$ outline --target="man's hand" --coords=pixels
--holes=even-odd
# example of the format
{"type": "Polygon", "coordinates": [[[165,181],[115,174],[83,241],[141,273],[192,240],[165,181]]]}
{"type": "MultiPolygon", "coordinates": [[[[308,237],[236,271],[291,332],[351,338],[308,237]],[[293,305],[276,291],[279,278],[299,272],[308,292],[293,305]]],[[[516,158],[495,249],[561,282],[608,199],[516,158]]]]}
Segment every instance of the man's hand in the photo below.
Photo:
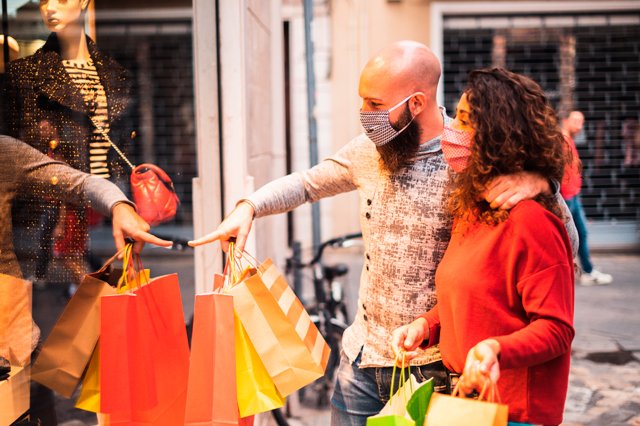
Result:
{"type": "Polygon", "coordinates": [[[498,359],[498,355],[500,352],[500,345],[495,339],[485,339],[469,350],[466,360],[460,384],[462,392],[469,394],[474,390],[481,392],[486,385],[488,380],[494,383],[498,381],[500,374],[498,359]]]}
{"type": "Polygon", "coordinates": [[[117,250],[120,251],[125,245],[125,238],[129,237],[135,240],[134,249],[135,253],[140,254],[145,242],[164,247],[170,247],[173,243],[170,241],[163,240],[149,233],[150,227],[148,223],[138,215],[133,207],[126,203],[117,203],[112,210],[112,232],[117,250]]]}
{"type": "Polygon", "coordinates": [[[189,245],[193,247],[219,240],[222,248],[227,253],[230,238],[236,237],[236,247],[235,251],[237,256],[241,256],[245,246],[248,235],[251,229],[254,215],[254,207],[248,202],[242,201],[236,207],[223,221],[216,230],[198,239],[188,242],[189,245]]]}
{"type": "Polygon", "coordinates": [[[391,347],[398,360],[398,366],[403,368],[406,366],[402,365],[402,352],[405,352],[404,359],[406,363],[417,356],[416,350],[423,341],[429,338],[429,331],[424,318],[418,318],[411,323],[400,327],[393,331],[391,337],[391,347]]]}
{"type": "Polygon", "coordinates": [[[549,181],[546,178],[536,173],[528,172],[519,172],[514,174],[499,176],[493,179],[489,184],[484,194],[485,199],[493,209],[498,209],[508,210],[512,208],[521,201],[534,198],[539,194],[550,191],[549,181]]]}

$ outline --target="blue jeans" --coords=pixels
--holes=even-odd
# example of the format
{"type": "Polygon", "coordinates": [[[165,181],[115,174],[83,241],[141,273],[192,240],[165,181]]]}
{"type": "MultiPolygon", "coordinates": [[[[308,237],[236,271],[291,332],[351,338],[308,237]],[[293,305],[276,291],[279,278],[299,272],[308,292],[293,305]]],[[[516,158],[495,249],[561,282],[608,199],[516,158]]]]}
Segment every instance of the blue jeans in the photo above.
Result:
{"type": "Polygon", "coordinates": [[[578,255],[581,266],[585,273],[591,273],[593,269],[593,266],[590,259],[590,255],[587,240],[587,234],[586,217],[581,202],[579,195],[565,201],[571,213],[578,235],[579,240],[578,255]]]}
{"type": "MultiPolygon", "coordinates": [[[[381,367],[359,368],[361,354],[357,357],[354,363],[350,363],[345,354],[341,353],[340,363],[336,375],[336,383],[331,402],[331,426],[365,426],[367,418],[378,413],[389,400],[392,374],[393,367],[381,367]]],[[[411,371],[418,381],[422,382],[433,377],[436,391],[447,392],[447,371],[440,360],[420,367],[411,367],[411,371]]],[[[398,382],[400,373],[399,368],[396,374],[396,383],[398,382]]]]}

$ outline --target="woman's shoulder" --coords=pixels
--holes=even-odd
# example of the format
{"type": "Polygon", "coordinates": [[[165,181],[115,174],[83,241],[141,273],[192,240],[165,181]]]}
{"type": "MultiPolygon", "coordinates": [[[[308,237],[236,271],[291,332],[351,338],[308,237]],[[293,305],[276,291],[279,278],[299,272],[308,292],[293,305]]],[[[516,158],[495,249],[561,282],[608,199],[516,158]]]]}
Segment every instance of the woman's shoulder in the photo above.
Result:
{"type": "Polygon", "coordinates": [[[520,202],[511,210],[508,221],[513,231],[519,234],[530,235],[536,236],[543,241],[551,237],[552,234],[560,234],[566,237],[566,229],[563,220],[534,200],[525,200],[520,202]]]}

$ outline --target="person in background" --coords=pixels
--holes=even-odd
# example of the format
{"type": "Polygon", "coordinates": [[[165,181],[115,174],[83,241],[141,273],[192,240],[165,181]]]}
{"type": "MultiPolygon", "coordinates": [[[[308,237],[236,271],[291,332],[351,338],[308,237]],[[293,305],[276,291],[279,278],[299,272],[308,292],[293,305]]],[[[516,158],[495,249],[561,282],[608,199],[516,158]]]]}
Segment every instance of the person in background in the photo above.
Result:
{"type": "Polygon", "coordinates": [[[566,143],[566,149],[571,152],[572,162],[566,167],[561,186],[561,193],[569,208],[578,233],[579,241],[578,256],[582,270],[579,281],[581,285],[587,286],[611,284],[613,277],[594,268],[591,260],[588,242],[587,221],[580,197],[582,182],[581,173],[582,169],[579,156],[574,139],[583,129],[584,121],[584,115],[579,111],[572,111],[567,115],[561,116],[562,130],[566,143]]]}
{"type": "Polygon", "coordinates": [[[575,333],[573,326],[574,298],[573,255],[560,200],[548,194],[540,194],[532,200],[523,200],[509,211],[495,209],[481,197],[492,180],[501,173],[536,172],[558,181],[562,178],[566,160],[563,138],[553,110],[539,85],[529,78],[498,68],[471,71],[465,91],[459,102],[454,123],[443,132],[443,141],[469,147],[469,156],[454,181],[448,204],[454,218],[451,241],[437,269],[435,283],[438,302],[433,308],[410,323],[394,330],[390,342],[394,353],[406,352],[406,360],[420,355],[418,348],[428,348],[439,343],[443,362],[449,370],[462,375],[459,384],[463,393],[480,392],[489,380],[497,384],[502,403],[509,405],[509,421],[548,425],[561,424],[568,384],[571,343],[575,333]]]}
{"type": "MultiPolygon", "coordinates": [[[[361,73],[359,91],[362,102],[360,120],[365,132],[352,140],[336,153],[308,170],[283,177],[267,184],[240,202],[215,231],[189,243],[197,245],[219,240],[224,250],[228,249],[228,238],[237,237],[237,250],[242,252],[254,218],[289,211],[306,202],[316,202],[322,198],[357,190],[359,195],[359,214],[365,251],[355,320],[344,333],[343,346],[332,402],[331,425],[365,425],[367,417],[378,413],[388,400],[395,356],[388,346],[392,329],[408,322],[435,304],[434,277],[436,268],[449,242],[452,217],[444,207],[449,189],[450,170],[444,160],[440,142],[443,127],[451,120],[437,104],[436,94],[442,67],[433,52],[423,44],[412,41],[399,41],[383,49],[370,59],[361,73]]],[[[495,176],[482,198],[496,208],[509,209],[524,199],[532,198],[543,192],[550,193],[548,180],[537,174],[521,171],[508,176],[495,176]]],[[[433,377],[438,390],[447,388],[447,375],[435,346],[412,360],[413,372],[420,381],[433,377]]]]}

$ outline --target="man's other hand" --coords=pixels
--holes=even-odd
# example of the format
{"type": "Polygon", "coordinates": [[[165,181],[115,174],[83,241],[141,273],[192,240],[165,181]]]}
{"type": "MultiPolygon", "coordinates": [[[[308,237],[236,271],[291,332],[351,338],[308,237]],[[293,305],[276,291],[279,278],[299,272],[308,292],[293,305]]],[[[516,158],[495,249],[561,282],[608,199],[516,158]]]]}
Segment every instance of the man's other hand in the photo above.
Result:
{"type": "Polygon", "coordinates": [[[489,183],[484,194],[485,199],[493,209],[499,209],[508,210],[512,208],[521,201],[534,198],[542,193],[550,191],[550,186],[548,180],[537,173],[527,172],[522,171],[514,174],[498,176],[489,183]]]}

